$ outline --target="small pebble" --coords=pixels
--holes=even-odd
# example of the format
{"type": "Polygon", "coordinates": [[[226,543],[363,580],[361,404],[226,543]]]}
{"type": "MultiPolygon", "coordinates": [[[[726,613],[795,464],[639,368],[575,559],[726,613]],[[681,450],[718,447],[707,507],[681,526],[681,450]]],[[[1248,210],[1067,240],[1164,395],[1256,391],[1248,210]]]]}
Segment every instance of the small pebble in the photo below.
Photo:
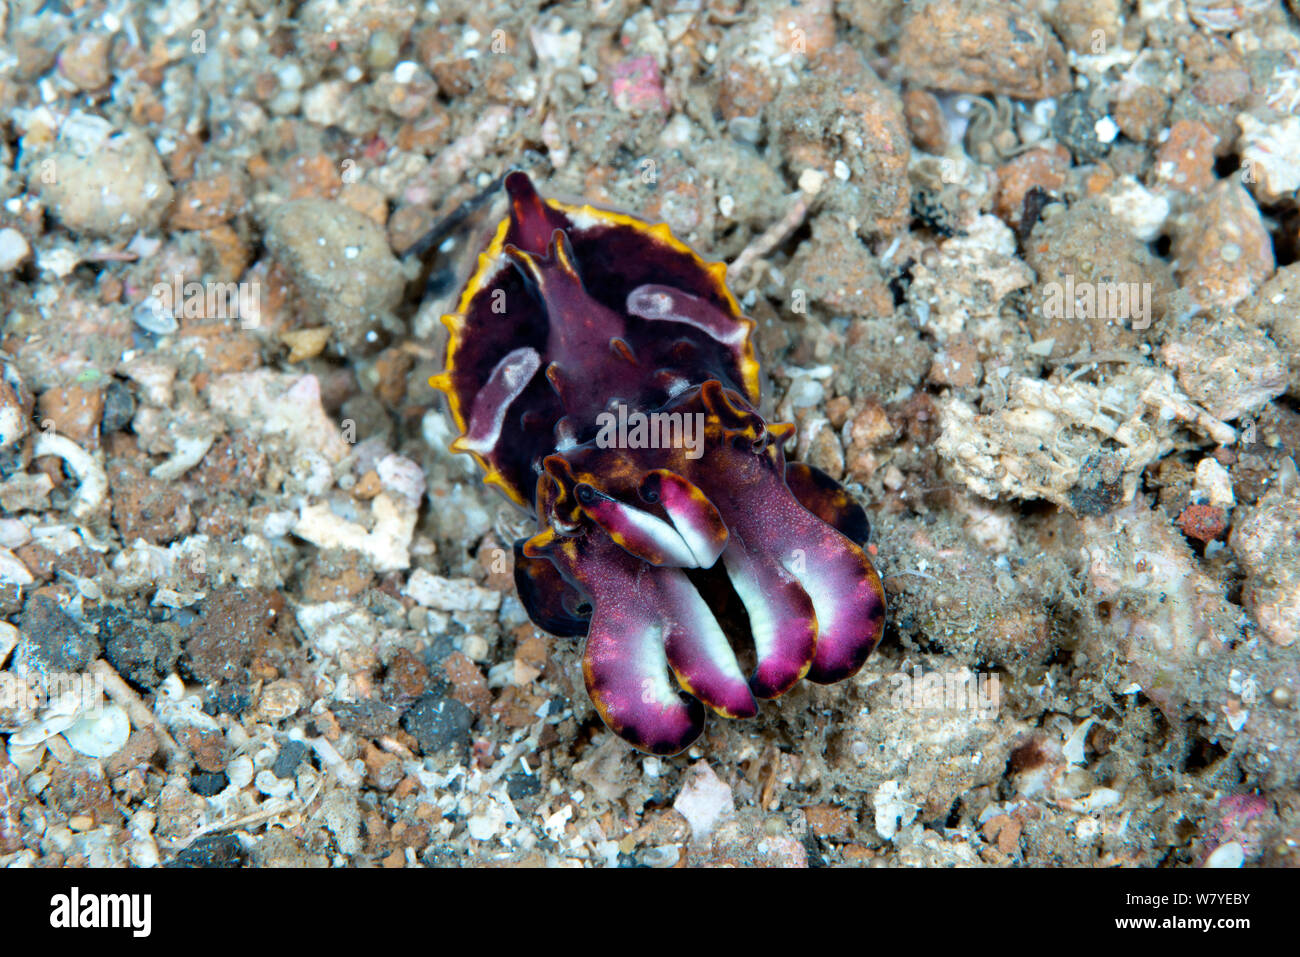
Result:
{"type": "Polygon", "coordinates": [[[18,230],[11,228],[0,229],[0,271],[7,272],[15,270],[26,260],[30,257],[31,248],[25,237],[18,230]]]}
{"type": "Polygon", "coordinates": [[[155,335],[167,335],[176,331],[179,327],[179,323],[170,309],[166,308],[158,298],[150,297],[137,304],[132,311],[132,320],[143,329],[155,335]]]}
{"type": "Polygon", "coordinates": [[[289,740],[284,743],[279,752],[272,768],[273,774],[278,778],[287,779],[295,776],[298,768],[309,753],[309,748],[300,741],[289,740]]]}
{"type": "Polygon", "coordinates": [[[1215,849],[1206,860],[1205,867],[1210,868],[1228,869],[1239,868],[1244,864],[1245,855],[1242,845],[1237,842],[1230,842],[1215,849]]]}
{"type": "Polygon", "coordinates": [[[135,403],[131,390],[124,382],[114,379],[109,384],[105,391],[103,408],[100,424],[101,432],[107,435],[122,430],[130,423],[135,411],[135,403]]]}
{"type": "Polygon", "coordinates": [[[202,797],[212,797],[224,790],[229,785],[229,780],[225,772],[218,772],[213,773],[197,772],[190,775],[190,788],[196,794],[202,797]]]}
{"type": "Polygon", "coordinates": [[[98,759],[107,758],[118,752],[126,743],[130,734],[130,724],[125,710],[116,704],[109,704],[83,718],[63,732],[65,738],[74,750],[89,757],[98,759]]]}
{"type": "Polygon", "coordinates": [[[464,746],[468,740],[468,735],[474,721],[474,714],[468,707],[453,699],[430,693],[420,698],[402,717],[402,727],[415,737],[423,754],[432,754],[454,746],[464,746]]]}

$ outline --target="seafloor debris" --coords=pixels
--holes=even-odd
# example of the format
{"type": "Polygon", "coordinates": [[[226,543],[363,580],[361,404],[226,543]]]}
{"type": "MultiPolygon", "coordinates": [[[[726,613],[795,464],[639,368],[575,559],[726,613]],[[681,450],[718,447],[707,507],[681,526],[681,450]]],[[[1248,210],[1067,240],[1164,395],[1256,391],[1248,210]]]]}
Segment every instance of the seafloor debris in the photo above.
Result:
{"type": "Polygon", "coordinates": [[[1277,645],[1290,646],[1300,637],[1300,479],[1297,475],[1294,459],[1288,459],[1279,471],[1269,491],[1253,506],[1235,517],[1230,544],[1247,574],[1243,597],[1245,604],[1266,636],[1277,645]]]}
{"type": "Polygon", "coordinates": [[[993,413],[981,414],[967,402],[954,397],[941,404],[941,433],[935,448],[971,490],[992,499],[1006,493],[1024,499],[1045,499],[1079,514],[1098,514],[1134,498],[1143,469],[1176,448],[1178,432],[1188,430],[1224,446],[1237,438],[1234,429],[1191,402],[1168,371],[1151,365],[1124,365],[1101,386],[1064,377],[1046,381],[1013,374],[1005,377],[1005,402],[993,413]]]}

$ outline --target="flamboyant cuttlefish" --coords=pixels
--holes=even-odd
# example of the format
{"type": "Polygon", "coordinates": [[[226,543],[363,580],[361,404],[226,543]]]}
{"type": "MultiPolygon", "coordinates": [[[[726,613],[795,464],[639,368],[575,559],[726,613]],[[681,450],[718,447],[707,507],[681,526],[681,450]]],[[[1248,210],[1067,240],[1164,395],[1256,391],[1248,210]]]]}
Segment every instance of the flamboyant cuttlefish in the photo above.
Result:
{"type": "Polygon", "coordinates": [[[442,319],[449,330],[444,372],[431,381],[444,392],[460,434],[451,448],[471,454],[485,470],[485,480],[537,515],[538,532],[515,543],[515,579],[521,600],[537,626],[559,636],[587,635],[583,663],[587,692],[607,726],[637,748],[664,756],[682,751],[702,733],[706,706],[731,719],[756,715],[758,698],[778,697],[804,676],[819,684],[838,681],[857,672],[882,635],[886,609],[880,579],[863,550],[868,528],[864,512],[834,480],[808,465],[786,461],[781,447],[795,432],[792,424],[767,424],[756,410],[760,395],[753,327],[725,285],[725,266],[703,261],[662,226],[594,207],[541,198],[525,173],[513,171],[504,181],[511,208],[481,255],[453,313],[442,319]]]}

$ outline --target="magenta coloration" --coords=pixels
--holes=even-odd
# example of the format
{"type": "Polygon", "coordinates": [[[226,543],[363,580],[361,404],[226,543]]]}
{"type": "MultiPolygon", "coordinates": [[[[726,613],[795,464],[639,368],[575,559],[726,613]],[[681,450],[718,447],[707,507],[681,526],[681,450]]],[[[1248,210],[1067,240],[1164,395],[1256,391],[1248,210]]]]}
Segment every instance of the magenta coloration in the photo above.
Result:
{"type": "Polygon", "coordinates": [[[515,544],[515,577],[521,599],[536,625],[558,636],[585,635],[584,674],[590,696],[606,725],[636,747],[664,756],[682,751],[701,734],[707,709],[731,718],[754,716],[758,699],[780,696],[804,676],[817,683],[833,683],[856,673],[881,637],[886,612],[882,583],[863,550],[868,528],[864,512],[836,482],[806,464],[786,462],[782,449],[794,426],[768,423],[758,414],[759,379],[750,321],[727,289],[723,264],[704,262],[667,230],[627,215],[540,198],[528,177],[518,171],[505,178],[511,210],[487,245],[451,316],[445,370],[432,381],[445,393],[460,434],[451,447],[475,456],[489,482],[536,515],[538,532],[515,544]]]}

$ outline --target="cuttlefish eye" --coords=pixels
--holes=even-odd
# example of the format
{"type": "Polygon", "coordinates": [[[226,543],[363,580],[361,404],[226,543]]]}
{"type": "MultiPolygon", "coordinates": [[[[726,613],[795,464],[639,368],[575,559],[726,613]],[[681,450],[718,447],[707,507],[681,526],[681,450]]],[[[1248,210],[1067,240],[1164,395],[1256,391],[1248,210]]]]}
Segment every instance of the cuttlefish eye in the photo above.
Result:
{"type": "Polygon", "coordinates": [[[656,474],[652,473],[646,477],[639,489],[639,494],[642,500],[649,504],[656,504],[661,500],[660,477],[656,474]]]}
{"type": "Polygon", "coordinates": [[[599,497],[594,487],[587,483],[580,483],[575,486],[575,494],[580,504],[585,506],[589,506],[595,503],[599,497]]]}

